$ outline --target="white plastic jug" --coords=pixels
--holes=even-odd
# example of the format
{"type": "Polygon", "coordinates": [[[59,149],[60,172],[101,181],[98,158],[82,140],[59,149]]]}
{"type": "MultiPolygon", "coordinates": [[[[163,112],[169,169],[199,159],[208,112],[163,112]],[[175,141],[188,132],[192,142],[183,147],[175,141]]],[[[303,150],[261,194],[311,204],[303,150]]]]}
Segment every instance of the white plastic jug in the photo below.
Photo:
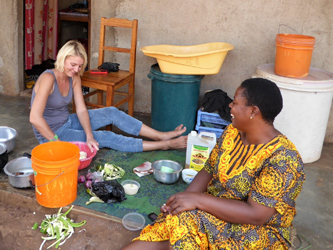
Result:
{"type": "Polygon", "coordinates": [[[186,167],[199,171],[202,169],[206,161],[209,157],[211,151],[214,147],[216,143],[216,133],[202,132],[198,135],[196,131],[191,131],[191,132],[188,136],[186,156],[186,167]]]}

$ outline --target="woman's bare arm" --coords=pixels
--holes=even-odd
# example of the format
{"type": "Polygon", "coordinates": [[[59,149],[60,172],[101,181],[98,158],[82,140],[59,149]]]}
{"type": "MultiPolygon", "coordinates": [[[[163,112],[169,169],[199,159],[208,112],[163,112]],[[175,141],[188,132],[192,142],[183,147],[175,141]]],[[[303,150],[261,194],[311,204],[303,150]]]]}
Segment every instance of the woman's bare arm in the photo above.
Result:
{"type": "Polygon", "coordinates": [[[261,225],[263,224],[276,213],[276,209],[267,207],[256,202],[249,198],[247,202],[236,200],[221,198],[210,195],[203,193],[186,192],[182,192],[174,195],[169,198],[166,204],[170,209],[171,214],[175,215],[181,212],[196,209],[196,208],[207,212],[213,215],[218,218],[227,222],[239,224],[246,224],[261,225]]]}
{"type": "Polygon", "coordinates": [[[212,175],[208,173],[205,169],[202,169],[195,177],[188,187],[187,187],[185,191],[188,192],[197,192],[202,193],[206,191],[207,191],[207,186],[210,181],[211,181],[212,177],[212,175]]]}
{"type": "Polygon", "coordinates": [[[207,184],[212,180],[212,175],[202,169],[196,176],[187,189],[183,192],[171,196],[168,200],[165,209],[172,214],[177,214],[184,211],[196,209],[196,208],[207,212],[223,220],[231,223],[248,224],[260,225],[265,223],[268,219],[276,213],[275,209],[264,206],[256,202],[249,198],[247,202],[236,200],[220,198],[204,193],[207,189],[207,184]]]}
{"type": "Polygon", "coordinates": [[[50,141],[55,135],[54,133],[46,122],[43,116],[48,97],[53,92],[54,84],[54,76],[50,73],[43,73],[38,79],[36,83],[33,91],[36,93],[34,101],[31,108],[29,120],[44,138],[50,141]]]}

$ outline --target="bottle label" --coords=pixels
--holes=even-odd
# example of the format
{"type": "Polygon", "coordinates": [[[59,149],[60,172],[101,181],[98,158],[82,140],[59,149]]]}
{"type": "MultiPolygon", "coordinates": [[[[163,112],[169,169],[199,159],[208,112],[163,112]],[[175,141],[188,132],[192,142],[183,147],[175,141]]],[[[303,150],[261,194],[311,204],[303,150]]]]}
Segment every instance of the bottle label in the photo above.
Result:
{"type": "Polygon", "coordinates": [[[189,168],[194,170],[199,171],[203,168],[205,163],[209,156],[209,147],[194,145],[192,145],[190,163],[189,168]]]}

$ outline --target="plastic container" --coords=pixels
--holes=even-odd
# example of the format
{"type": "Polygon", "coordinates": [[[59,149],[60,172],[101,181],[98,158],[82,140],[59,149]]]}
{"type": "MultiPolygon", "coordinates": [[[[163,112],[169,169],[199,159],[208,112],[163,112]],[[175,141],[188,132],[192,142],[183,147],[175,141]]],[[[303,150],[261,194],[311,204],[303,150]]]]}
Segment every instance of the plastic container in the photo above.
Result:
{"type": "Polygon", "coordinates": [[[217,139],[218,138],[222,135],[222,134],[226,126],[232,123],[221,118],[219,114],[215,113],[211,113],[202,111],[199,108],[197,115],[197,123],[195,129],[199,134],[203,132],[215,133],[217,139]]]}
{"type": "Polygon", "coordinates": [[[305,78],[290,78],[278,76],[274,72],[274,64],[266,64],[258,66],[256,74],[252,77],[260,77],[268,79],[276,83],[280,90],[283,98],[283,108],[281,112],[276,118],[274,124],[277,129],[294,143],[302,158],[304,163],[312,163],[320,158],[325,137],[326,130],[331,108],[333,93],[333,74],[321,69],[310,67],[309,75],[305,78]]]}
{"type": "Polygon", "coordinates": [[[96,155],[97,151],[94,147],[93,151],[92,153],[88,146],[85,142],[75,141],[74,141],[70,142],[79,147],[80,151],[81,152],[85,152],[87,155],[88,156],[84,159],[80,159],[80,164],[78,168],[78,170],[80,170],[84,169],[90,165],[94,156],[96,155]]]}
{"type": "Polygon", "coordinates": [[[201,81],[204,76],[192,75],[180,75],[166,74],[161,72],[158,64],[151,65],[151,70],[148,76],[152,82],[151,93],[152,97],[151,114],[152,123],[151,124],[154,129],[165,132],[174,130],[178,125],[183,124],[187,129],[183,135],[187,135],[190,131],[194,129],[198,104],[201,81]]]}
{"type": "Polygon", "coordinates": [[[190,184],[198,172],[193,169],[183,169],[182,172],[182,178],[185,183],[190,184]]]}
{"type": "Polygon", "coordinates": [[[205,132],[210,133],[214,133],[216,136],[216,138],[220,138],[222,134],[223,133],[226,126],[224,125],[219,125],[221,126],[220,128],[212,127],[200,126],[196,125],[195,129],[199,134],[205,132]]]}
{"type": "Polygon", "coordinates": [[[140,49],[145,55],[156,58],[159,65],[163,73],[173,74],[194,75],[206,75],[219,73],[221,67],[224,61],[228,51],[232,50],[234,48],[232,44],[218,42],[189,46],[160,45],[147,46],[140,49]]]}
{"type": "Polygon", "coordinates": [[[121,184],[123,186],[125,193],[125,194],[130,195],[135,195],[138,191],[140,187],[140,184],[137,182],[133,180],[124,180],[126,181],[122,181],[121,184]]]}
{"type": "Polygon", "coordinates": [[[186,167],[199,171],[202,169],[206,161],[209,157],[209,155],[211,151],[214,147],[216,143],[216,135],[213,133],[203,132],[199,134],[195,131],[191,131],[191,132],[188,136],[186,155],[186,167]]]}
{"type": "Polygon", "coordinates": [[[49,142],[38,145],[32,151],[32,167],[34,171],[35,189],[37,202],[44,207],[55,208],[63,207],[75,201],[77,194],[78,171],[80,151],[78,147],[72,143],[61,141],[57,141],[53,142],[49,142]]]}
{"type": "Polygon", "coordinates": [[[300,35],[296,34],[276,34],[276,47],[275,68],[274,70],[275,74],[287,77],[300,78],[307,77],[310,69],[312,54],[314,48],[315,42],[315,38],[311,36],[300,35]]]}
{"type": "Polygon", "coordinates": [[[217,113],[215,113],[205,112],[199,109],[197,115],[197,125],[199,125],[204,122],[215,124],[224,125],[229,125],[231,122],[225,120],[221,118],[219,114],[217,113]]]}
{"type": "Polygon", "coordinates": [[[136,231],[140,230],[144,227],[145,223],[145,219],[141,214],[133,212],[134,213],[129,213],[125,215],[122,219],[122,222],[125,228],[131,231],[136,231]]]}

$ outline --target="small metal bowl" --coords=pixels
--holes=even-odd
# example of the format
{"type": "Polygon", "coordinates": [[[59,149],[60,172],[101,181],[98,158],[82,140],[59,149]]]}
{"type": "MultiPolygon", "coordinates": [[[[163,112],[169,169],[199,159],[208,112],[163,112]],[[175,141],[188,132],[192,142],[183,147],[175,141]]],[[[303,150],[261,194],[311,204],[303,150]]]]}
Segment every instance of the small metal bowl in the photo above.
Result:
{"type": "Polygon", "coordinates": [[[8,176],[9,183],[14,187],[17,188],[27,188],[32,187],[33,184],[34,186],[34,171],[32,168],[32,162],[30,158],[23,156],[10,161],[5,165],[4,170],[4,171],[8,176]]]}
{"type": "Polygon", "coordinates": [[[15,147],[16,142],[17,132],[14,128],[12,128],[5,126],[0,126],[0,142],[5,144],[7,148],[7,153],[11,152],[15,147]]]}
{"type": "Polygon", "coordinates": [[[152,167],[155,179],[159,182],[167,184],[171,184],[174,183],[179,180],[180,174],[183,168],[181,164],[177,162],[170,160],[159,160],[152,163],[152,167]],[[164,166],[170,168],[171,168],[175,171],[171,173],[161,171],[161,168],[164,166]]]}

